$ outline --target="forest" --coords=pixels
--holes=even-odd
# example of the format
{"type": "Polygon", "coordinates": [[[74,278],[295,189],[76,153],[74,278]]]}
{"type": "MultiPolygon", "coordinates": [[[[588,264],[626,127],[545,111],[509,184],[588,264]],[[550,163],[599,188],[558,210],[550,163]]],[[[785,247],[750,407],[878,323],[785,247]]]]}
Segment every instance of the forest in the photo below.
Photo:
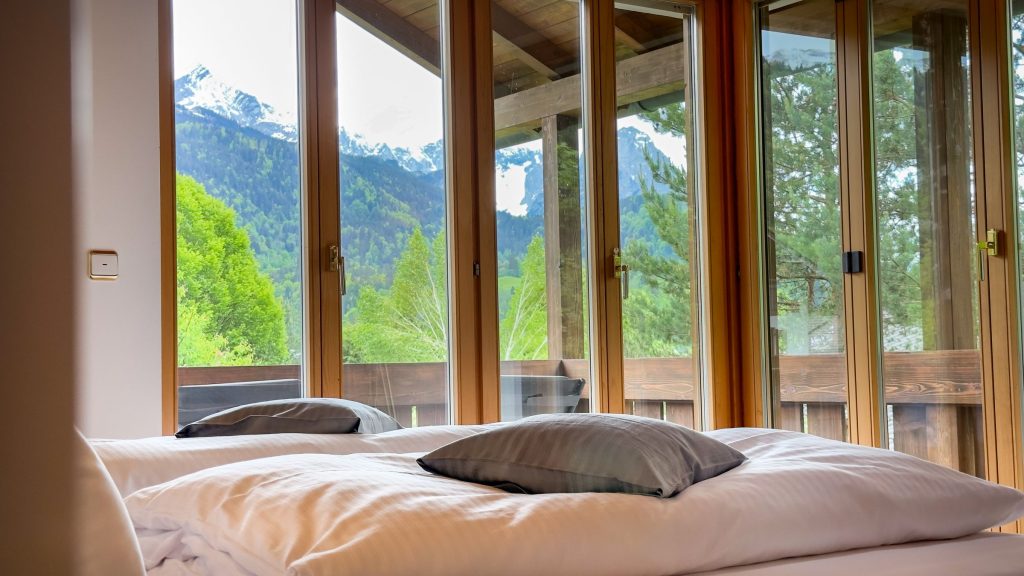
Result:
{"type": "MultiPolygon", "coordinates": [[[[242,127],[224,117],[177,108],[179,303],[179,361],[182,366],[255,365],[298,363],[301,352],[301,234],[297,145],[242,127]]],[[[765,108],[771,114],[766,132],[765,213],[770,214],[765,243],[775,262],[768,289],[773,292],[779,350],[783,355],[842,352],[839,190],[836,69],[832,61],[798,65],[782,57],[764,60],[765,108]]],[[[348,293],[343,303],[344,361],[366,363],[445,361],[447,354],[446,252],[443,173],[410,171],[391,158],[345,153],[340,158],[343,251],[348,255],[348,293]]],[[[622,247],[634,273],[629,298],[624,301],[624,340],[627,357],[686,357],[694,353],[695,310],[691,182],[687,167],[672,163],[642,132],[626,127],[618,133],[624,172],[620,177],[622,247]]],[[[874,54],[877,197],[884,335],[887,350],[926,350],[929,322],[921,279],[921,233],[917,161],[919,104],[915,101],[915,75],[921,74],[922,62],[907,50],[888,49],[874,54]]],[[[548,358],[542,192],[537,193],[539,157],[511,149],[498,152],[497,163],[528,165],[525,215],[498,212],[501,358],[521,360],[548,358]]],[[[692,129],[684,104],[671,104],[642,114],[653,131],[687,142],[692,129]]]]}

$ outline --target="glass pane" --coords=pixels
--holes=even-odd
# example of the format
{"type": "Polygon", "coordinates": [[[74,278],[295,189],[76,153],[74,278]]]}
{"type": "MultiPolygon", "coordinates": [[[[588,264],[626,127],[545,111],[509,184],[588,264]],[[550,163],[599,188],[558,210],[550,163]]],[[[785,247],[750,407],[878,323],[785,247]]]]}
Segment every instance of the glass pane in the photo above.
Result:
{"type": "Polygon", "coordinates": [[[954,0],[938,6],[927,1],[879,0],[873,4],[872,88],[873,92],[878,274],[883,352],[883,379],[889,447],[979,476],[984,473],[977,281],[968,41],[968,0],[954,0]]]}
{"type": "Polygon", "coordinates": [[[514,0],[493,0],[492,5],[494,106],[495,112],[497,231],[502,421],[540,413],[589,411],[590,384],[586,253],[585,202],[581,174],[581,148],[582,144],[579,17],[580,3],[551,2],[530,11],[532,4],[514,0]]]}
{"type": "Polygon", "coordinates": [[[341,247],[345,262],[347,292],[343,298],[343,396],[376,407],[392,415],[405,426],[449,424],[448,344],[448,301],[444,155],[444,111],[440,65],[439,14],[437,1],[416,2],[417,12],[405,10],[407,3],[376,2],[339,3],[336,8],[339,108],[341,247]]]}
{"type": "Polygon", "coordinates": [[[764,247],[769,325],[770,369],[775,426],[841,440],[848,438],[848,423],[843,282],[841,267],[841,218],[839,182],[835,9],[834,0],[810,0],[805,2],[764,4],[760,10],[760,84],[765,238],[764,247]]]}
{"type": "Polygon", "coordinates": [[[270,0],[255,4],[232,0],[173,0],[177,193],[178,422],[180,426],[222,409],[251,402],[303,395],[302,237],[298,118],[296,7],[295,1],[270,0]]]}
{"type": "MultiPolygon", "coordinates": [[[[1014,153],[1014,174],[1016,210],[1016,239],[1020,261],[1018,263],[1018,297],[1024,301],[1024,0],[1013,0],[1010,4],[1011,8],[1009,37],[1011,42],[1009,48],[1012,65],[1013,106],[1012,110],[1014,153]]],[[[1024,329],[1024,307],[1020,312],[1021,329],[1024,329]]]]}
{"type": "Polygon", "coordinates": [[[638,11],[620,4],[615,13],[618,109],[618,153],[620,236],[623,262],[629,266],[628,277],[623,279],[623,329],[626,412],[666,420],[692,427],[700,427],[700,357],[700,286],[697,243],[698,185],[693,43],[695,28],[694,8],[666,4],[658,12],[638,11]]]}

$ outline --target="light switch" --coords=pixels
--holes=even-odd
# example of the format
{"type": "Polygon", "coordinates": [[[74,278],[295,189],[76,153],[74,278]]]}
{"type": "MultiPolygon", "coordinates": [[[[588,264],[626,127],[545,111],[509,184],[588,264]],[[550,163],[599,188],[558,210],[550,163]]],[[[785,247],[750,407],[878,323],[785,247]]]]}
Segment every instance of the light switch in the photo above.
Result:
{"type": "Polygon", "coordinates": [[[90,278],[100,280],[115,280],[118,276],[118,256],[116,252],[108,251],[92,251],[89,255],[89,262],[90,278]]]}

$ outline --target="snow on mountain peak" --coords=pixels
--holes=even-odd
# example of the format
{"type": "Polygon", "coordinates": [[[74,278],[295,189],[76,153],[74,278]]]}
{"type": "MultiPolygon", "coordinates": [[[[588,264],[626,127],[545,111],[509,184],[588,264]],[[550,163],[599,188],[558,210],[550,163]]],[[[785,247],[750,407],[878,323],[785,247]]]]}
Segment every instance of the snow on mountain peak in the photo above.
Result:
{"type": "Polygon", "coordinates": [[[229,119],[244,127],[251,128],[272,137],[292,142],[298,141],[295,120],[287,115],[280,113],[251,94],[241,91],[218,80],[209,69],[202,65],[198,65],[191,71],[175,81],[175,103],[187,110],[205,110],[229,119]]]}

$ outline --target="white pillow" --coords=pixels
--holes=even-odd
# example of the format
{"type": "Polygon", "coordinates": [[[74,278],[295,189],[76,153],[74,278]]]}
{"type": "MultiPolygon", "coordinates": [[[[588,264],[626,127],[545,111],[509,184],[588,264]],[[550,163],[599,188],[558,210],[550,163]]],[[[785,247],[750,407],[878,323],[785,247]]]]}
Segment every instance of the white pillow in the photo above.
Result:
{"type": "Polygon", "coordinates": [[[144,567],[137,539],[126,508],[110,476],[96,454],[81,435],[76,430],[75,479],[75,573],[81,576],[132,576],[144,574],[144,567]]]}

